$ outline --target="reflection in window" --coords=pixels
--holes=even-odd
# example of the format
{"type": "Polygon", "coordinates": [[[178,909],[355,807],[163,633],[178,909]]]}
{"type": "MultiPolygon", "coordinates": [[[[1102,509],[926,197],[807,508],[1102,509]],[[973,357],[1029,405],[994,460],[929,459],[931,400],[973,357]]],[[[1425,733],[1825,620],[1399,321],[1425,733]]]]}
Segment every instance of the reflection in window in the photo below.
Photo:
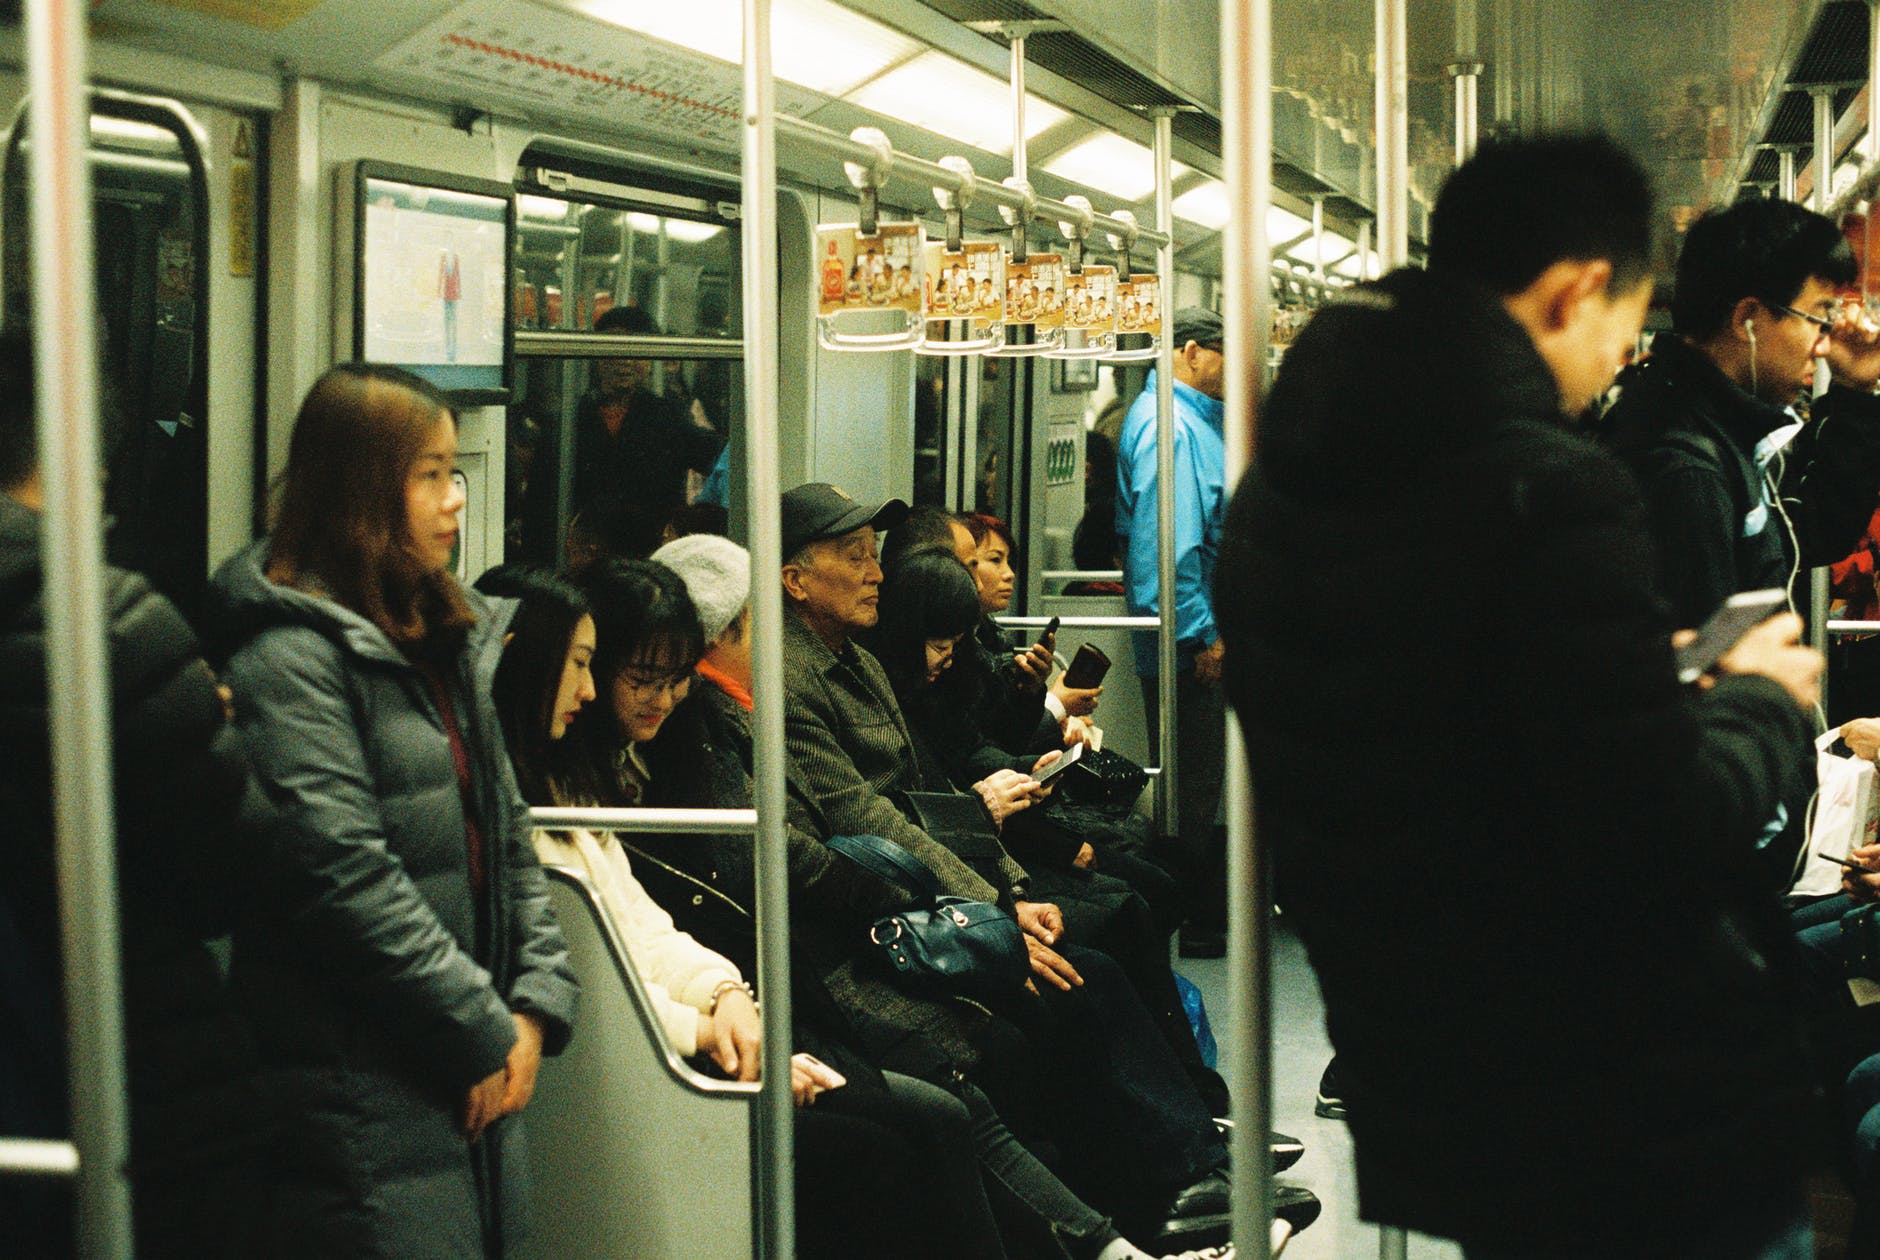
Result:
{"type": "MultiPolygon", "coordinates": [[[[188,613],[197,610],[207,575],[207,482],[206,395],[200,356],[206,311],[201,260],[206,186],[199,157],[180,120],[164,109],[99,101],[90,123],[98,342],[107,513],[113,520],[106,544],[111,561],[140,572],[188,613]]],[[[7,325],[30,326],[32,302],[29,214],[30,118],[24,115],[7,155],[4,212],[4,297],[7,325]]]]}
{"type": "MultiPolygon", "coordinates": [[[[743,424],[742,365],[736,360],[581,358],[522,358],[519,395],[508,412],[506,558],[572,565],[601,554],[646,555],[672,531],[724,530],[733,474],[728,453],[732,434],[743,424]]],[[[517,329],[736,339],[741,333],[738,235],[731,224],[525,193],[518,200],[519,237],[514,316],[517,329]]]]}

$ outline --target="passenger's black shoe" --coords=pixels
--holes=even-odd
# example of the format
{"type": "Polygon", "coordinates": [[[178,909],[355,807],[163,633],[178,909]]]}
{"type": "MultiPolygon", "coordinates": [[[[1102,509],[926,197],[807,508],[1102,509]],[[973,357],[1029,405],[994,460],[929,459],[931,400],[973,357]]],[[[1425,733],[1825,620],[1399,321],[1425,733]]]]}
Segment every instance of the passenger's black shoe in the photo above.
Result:
{"type": "Polygon", "coordinates": [[[1269,1134],[1269,1149],[1273,1170],[1278,1173],[1291,1167],[1301,1159],[1305,1150],[1304,1144],[1298,1139],[1275,1131],[1269,1134]]]}
{"type": "Polygon", "coordinates": [[[1328,1064],[1321,1077],[1317,1090],[1314,1113],[1318,1117],[1333,1120],[1347,1120],[1347,1105],[1335,1073],[1336,1061],[1335,1056],[1328,1064]]]}
{"type": "Polygon", "coordinates": [[[1196,1217],[1228,1212],[1232,1190],[1225,1171],[1215,1171],[1179,1191],[1168,1200],[1160,1215],[1166,1218],[1196,1217]]]}
{"type": "Polygon", "coordinates": [[[1289,1223],[1295,1234],[1305,1229],[1318,1219],[1322,1211],[1322,1203],[1314,1193],[1302,1187],[1275,1185],[1273,1189],[1274,1197],[1274,1218],[1289,1223]]]}
{"type": "Polygon", "coordinates": [[[1180,957],[1191,959],[1211,959],[1224,958],[1226,951],[1226,937],[1224,931],[1204,929],[1185,922],[1178,933],[1178,949],[1180,957]]]}
{"type": "MultiPolygon", "coordinates": [[[[1274,1172],[1284,1171],[1298,1162],[1305,1152],[1304,1144],[1297,1138],[1275,1131],[1269,1131],[1269,1151],[1274,1172]]],[[[1235,1123],[1229,1118],[1217,1116],[1213,1118],[1213,1123],[1224,1139],[1230,1142],[1235,1123]]]]}

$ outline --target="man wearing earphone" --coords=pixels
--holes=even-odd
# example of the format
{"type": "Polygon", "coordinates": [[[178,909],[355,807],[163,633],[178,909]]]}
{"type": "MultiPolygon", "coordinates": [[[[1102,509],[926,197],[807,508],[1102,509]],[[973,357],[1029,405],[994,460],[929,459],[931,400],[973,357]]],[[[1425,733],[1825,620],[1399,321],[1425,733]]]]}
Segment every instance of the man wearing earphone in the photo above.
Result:
{"type": "Polygon", "coordinates": [[[1880,492],[1880,328],[1840,293],[1858,277],[1852,251],[1835,223],[1790,201],[1753,199],[1706,215],[1690,228],[1678,263],[1671,333],[1654,340],[1649,357],[1620,375],[1620,395],[1601,421],[1606,442],[1634,469],[1646,493],[1664,588],[1680,625],[1696,626],[1736,592],[1777,586],[1792,589],[1798,568],[1838,562],[1858,544],[1880,492]],[[1825,394],[1811,400],[1818,362],[1826,362],[1831,382],[1825,394]]]}

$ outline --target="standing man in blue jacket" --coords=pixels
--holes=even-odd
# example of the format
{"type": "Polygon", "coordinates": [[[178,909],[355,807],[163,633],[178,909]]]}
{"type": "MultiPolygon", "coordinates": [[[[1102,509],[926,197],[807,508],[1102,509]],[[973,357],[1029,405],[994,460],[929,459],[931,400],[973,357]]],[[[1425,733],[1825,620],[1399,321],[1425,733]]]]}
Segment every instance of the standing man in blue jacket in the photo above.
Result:
{"type": "MultiPolygon", "coordinates": [[[[1181,796],[1171,807],[1183,872],[1188,915],[1179,937],[1183,957],[1219,957],[1225,953],[1225,842],[1217,823],[1225,765],[1224,705],[1221,684],[1223,652],[1212,609],[1213,574],[1225,504],[1224,470],[1222,321],[1214,311],[1188,306],[1173,315],[1173,387],[1177,675],[1175,680],[1177,713],[1176,752],[1181,796]]],[[[1157,413],[1157,381],[1153,370],[1124,420],[1118,447],[1118,483],[1115,520],[1130,615],[1159,615],[1157,413]]],[[[1137,633],[1134,642],[1152,743],[1159,743],[1159,667],[1157,637],[1151,633],[1137,633]]]]}

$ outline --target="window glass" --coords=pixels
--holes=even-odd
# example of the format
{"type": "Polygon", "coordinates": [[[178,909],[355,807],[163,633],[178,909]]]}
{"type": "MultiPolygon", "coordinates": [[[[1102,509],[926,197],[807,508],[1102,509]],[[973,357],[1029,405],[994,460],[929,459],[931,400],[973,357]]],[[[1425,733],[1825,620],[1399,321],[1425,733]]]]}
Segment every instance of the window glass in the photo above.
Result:
{"type": "MultiPolygon", "coordinates": [[[[688,357],[683,346],[646,358],[528,355],[526,337],[519,344],[518,395],[508,414],[506,557],[550,564],[579,563],[599,554],[645,554],[673,531],[724,530],[732,487],[743,483],[727,452],[743,418],[741,360],[688,357]]],[[[739,238],[731,223],[528,193],[519,197],[514,319],[517,330],[736,340],[741,335],[739,238]]]]}

